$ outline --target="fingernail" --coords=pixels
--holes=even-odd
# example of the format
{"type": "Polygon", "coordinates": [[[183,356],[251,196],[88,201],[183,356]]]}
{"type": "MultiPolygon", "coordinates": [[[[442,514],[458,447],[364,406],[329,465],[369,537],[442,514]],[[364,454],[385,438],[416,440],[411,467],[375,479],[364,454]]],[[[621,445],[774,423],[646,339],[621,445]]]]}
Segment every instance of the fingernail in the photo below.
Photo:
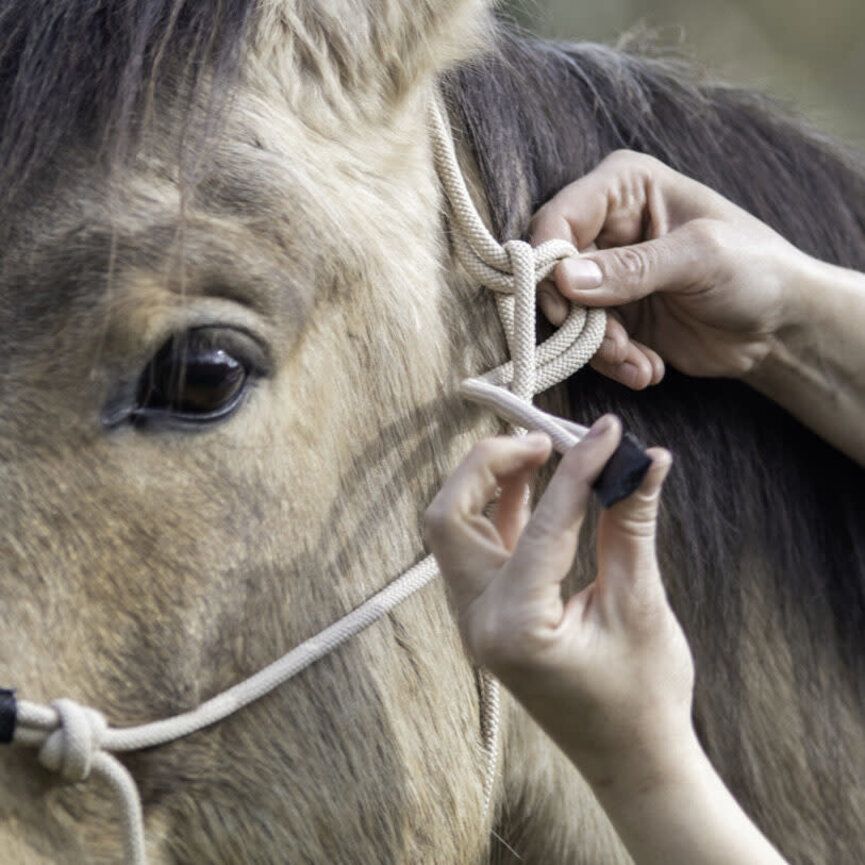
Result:
{"type": "Polygon", "coordinates": [[[567,301],[557,293],[554,294],[546,291],[538,294],[538,303],[543,313],[550,323],[558,325],[566,318],[569,310],[567,301]]]}
{"type": "Polygon", "coordinates": [[[603,281],[603,274],[598,264],[591,260],[572,257],[564,260],[559,266],[560,285],[574,291],[581,291],[594,289],[600,287],[603,281]]]}
{"type": "Polygon", "coordinates": [[[668,451],[664,450],[658,456],[655,461],[661,472],[661,484],[665,481],[673,464],[673,455],[668,451]]]}
{"type": "Polygon", "coordinates": [[[615,422],[614,416],[610,415],[604,415],[594,423],[584,438],[583,441],[590,439],[601,437],[609,431],[615,422]]]}
{"type": "Polygon", "coordinates": [[[663,485],[670,471],[673,461],[672,455],[669,451],[657,449],[650,453],[653,460],[653,465],[647,476],[646,480],[643,485],[647,487],[646,493],[653,494],[659,490],[663,485]]]}

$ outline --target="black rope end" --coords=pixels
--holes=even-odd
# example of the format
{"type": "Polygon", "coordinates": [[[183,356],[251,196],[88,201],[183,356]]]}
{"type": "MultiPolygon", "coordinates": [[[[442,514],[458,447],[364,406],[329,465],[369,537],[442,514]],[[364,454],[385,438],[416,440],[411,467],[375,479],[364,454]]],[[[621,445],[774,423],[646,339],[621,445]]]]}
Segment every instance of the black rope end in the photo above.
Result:
{"type": "Polygon", "coordinates": [[[6,744],[11,743],[13,739],[17,721],[18,707],[14,691],[6,689],[0,689],[0,744],[6,744]]]}
{"type": "Polygon", "coordinates": [[[652,464],[652,459],[646,454],[643,444],[634,436],[627,432],[623,435],[620,445],[604,467],[593,488],[604,508],[609,508],[632,494],[638,489],[652,464]]]}

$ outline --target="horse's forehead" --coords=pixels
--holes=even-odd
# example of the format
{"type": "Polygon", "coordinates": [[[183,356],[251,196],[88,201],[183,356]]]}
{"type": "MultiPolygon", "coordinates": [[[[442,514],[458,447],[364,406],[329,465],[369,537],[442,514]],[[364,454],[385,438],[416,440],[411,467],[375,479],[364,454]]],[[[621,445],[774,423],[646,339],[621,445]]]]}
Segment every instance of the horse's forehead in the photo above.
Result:
{"type": "Polygon", "coordinates": [[[360,181],[354,153],[335,142],[318,142],[290,124],[263,123],[258,132],[246,122],[230,129],[207,152],[207,166],[196,173],[193,184],[184,187],[174,146],[154,150],[111,178],[80,155],[72,155],[64,180],[30,208],[16,214],[16,227],[3,253],[0,275],[0,314],[15,322],[13,331],[30,342],[42,332],[56,332],[56,319],[68,317],[70,307],[99,317],[106,313],[100,301],[111,299],[111,304],[146,301],[156,283],[167,291],[188,296],[204,293],[236,299],[269,316],[309,306],[323,278],[330,279],[341,267],[357,270],[357,259],[376,249],[379,223],[369,219],[376,209],[375,182],[390,182],[366,168],[360,181]]]}

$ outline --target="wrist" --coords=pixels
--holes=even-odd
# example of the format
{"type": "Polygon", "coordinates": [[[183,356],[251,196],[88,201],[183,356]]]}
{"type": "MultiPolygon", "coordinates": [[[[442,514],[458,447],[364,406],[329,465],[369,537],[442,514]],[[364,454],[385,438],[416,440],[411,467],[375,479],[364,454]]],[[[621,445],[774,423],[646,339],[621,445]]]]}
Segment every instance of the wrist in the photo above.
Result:
{"type": "Polygon", "coordinates": [[[776,255],[766,266],[775,274],[776,288],[773,312],[768,322],[759,358],[741,377],[744,382],[764,393],[776,386],[776,380],[783,376],[789,365],[791,353],[799,353],[808,336],[814,314],[813,305],[814,285],[825,278],[823,271],[825,264],[792,247],[785,247],[786,254],[781,258],[776,255]]]}
{"type": "Polygon", "coordinates": [[[640,821],[647,812],[655,812],[659,803],[682,802],[702,797],[715,772],[692,727],[681,739],[645,749],[626,760],[621,760],[616,768],[612,768],[605,774],[592,773],[588,780],[595,796],[614,824],[620,829],[640,821]]]}
{"type": "Polygon", "coordinates": [[[862,361],[862,334],[865,330],[865,275],[802,255],[786,287],[778,326],[769,337],[770,348],[766,355],[743,380],[751,386],[786,409],[830,443],[865,466],[865,453],[862,432],[865,427],[865,365],[862,361]]]}
{"type": "Polygon", "coordinates": [[[865,306],[865,275],[812,257],[798,251],[781,270],[781,289],[776,320],[769,335],[769,350],[761,363],[756,365],[746,379],[751,385],[771,387],[776,379],[786,379],[793,368],[806,377],[810,373],[837,374],[839,380],[849,378],[853,367],[858,370],[861,364],[850,364],[850,352],[853,344],[859,344],[865,306]]]}
{"type": "Polygon", "coordinates": [[[632,801],[636,802],[645,797],[655,795],[662,790],[677,788],[691,781],[703,771],[707,758],[689,720],[686,726],[679,727],[669,726],[657,735],[636,737],[625,746],[612,753],[602,754],[569,754],[573,762],[577,765],[599,799],[606,806],[614,802],[617,809],[627,808],[632,801]]]}

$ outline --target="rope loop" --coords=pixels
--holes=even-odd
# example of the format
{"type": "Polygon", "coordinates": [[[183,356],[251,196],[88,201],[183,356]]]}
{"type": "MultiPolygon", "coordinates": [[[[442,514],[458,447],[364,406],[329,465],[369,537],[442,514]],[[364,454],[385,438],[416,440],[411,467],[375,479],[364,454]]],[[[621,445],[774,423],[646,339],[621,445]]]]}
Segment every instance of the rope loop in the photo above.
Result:
{"type": "Polygon", "coordinates": [[[492,256],[489,242],[485,243],[478,242],[479,226],[475,225],[476,234],[467,236],[458,235],[453,238],[457,256],[470,275],[487,288],[501,294],[514,294],[516,290],[515,274],[513,268],[513,259],[509,251],[510,244],[520,243],[532,250],[533,256],[532,277],[535,285],[548,277],[559,263],[566,259],[579,256],[578,250],[569,242],[556,239],[545,242],[539,246],[533,247],[524,241],[514,240],[507,241],[503,246],[496,243],[497,251],[505,254],[492,256]]]}
{"type": "Polygon", "coordinates": [[[105,717],[95,709],[82,706],[70,699],[58,699],[51,704],[57,716],[58,726],[45,739],[39,750],[39,760],[44,767],[58,774],[65,780],[73,783],[83,781],[89,777],[95,756],[101,752],[103,739],[108,726],[105,717]]]}
{"type": "Polygon", "coordinates": [[[514,364],[514,374],[510,389],[519,398],[530,403],[534,397],[537,374],[536,357],[535,314],[538,258],[534,249],[527,243],[521,240],[510,240],[503,245],[508,256],[512,273],[513,291],[513,316],[509,310],[502,316],[510,351],[514,364]]]}

